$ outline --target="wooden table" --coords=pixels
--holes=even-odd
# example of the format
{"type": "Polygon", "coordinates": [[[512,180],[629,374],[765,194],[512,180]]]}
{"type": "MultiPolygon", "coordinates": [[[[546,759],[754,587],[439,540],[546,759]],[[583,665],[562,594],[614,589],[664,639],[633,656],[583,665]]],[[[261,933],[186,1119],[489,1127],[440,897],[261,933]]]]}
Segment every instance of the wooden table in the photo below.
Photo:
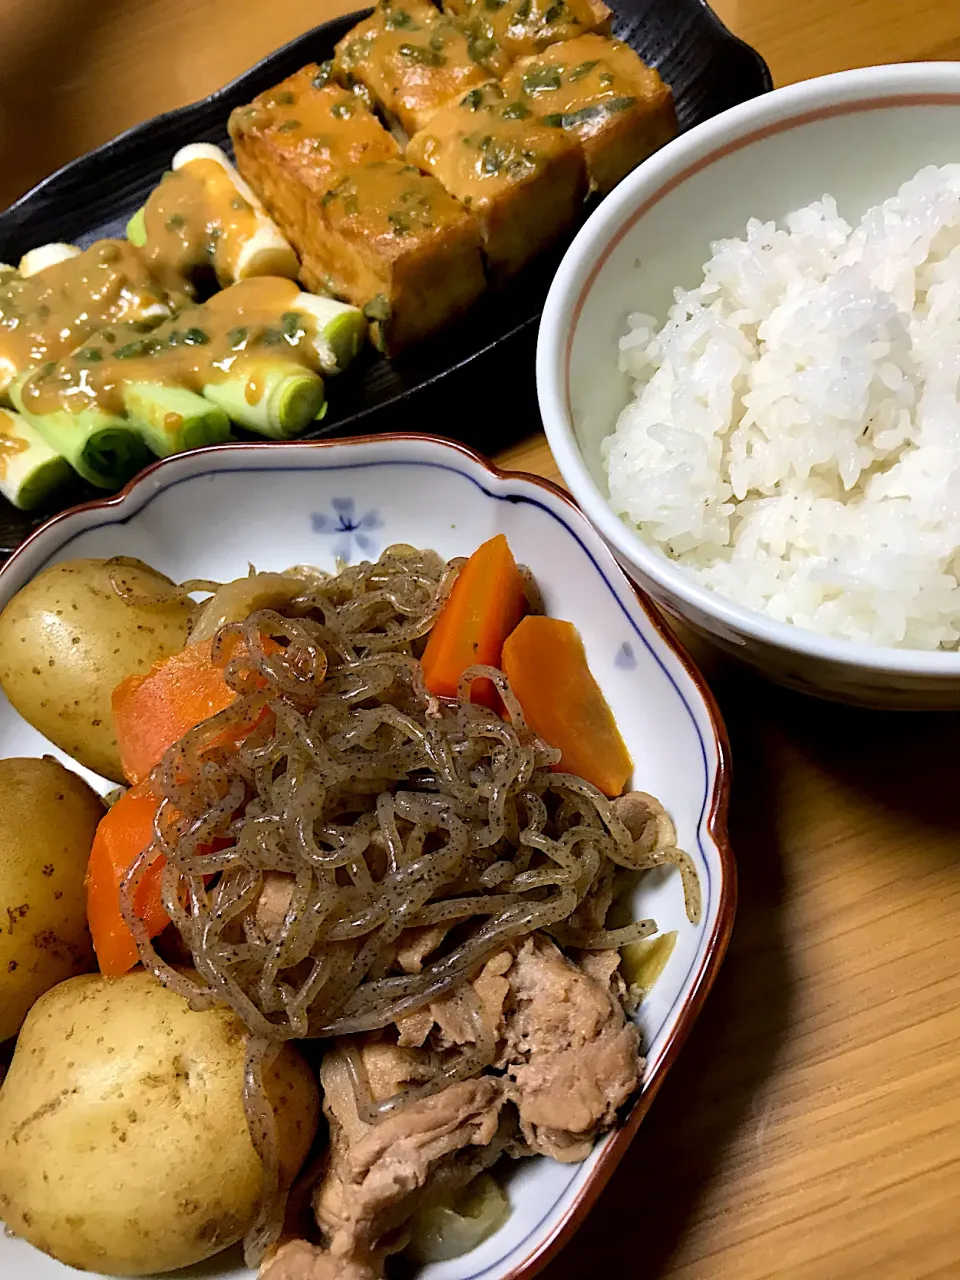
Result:
{"type": "MultiPolygon", "coordinates": [[[[960,891],[956,716],[885,715],[833,708],[773,689],[697,649],[729,723],[736,773],[732,833],[740,864],[741,906],[729,957],[703,1016],[633,1148],[593,1215],[546,1278],[576,1280],[585,1275],[702,1280],[928,1280],[960,1277],[960,948],[956,939],[960,891]]],[[[57,165],[142,118],[203,95],[291,36],[361,0],[197,0],[173,7],[165,0],[90,5],[74,0],[2,0],[0,30],[0,205],[57,165]]],[[[716,0],[723,19],[767,57],[777,83],[872,62],[960,57],[960,7],[948,0],[716,0]]],[[[518,443],[500,461],[558,478],[545,442],[541,434],[518,443]]]]}

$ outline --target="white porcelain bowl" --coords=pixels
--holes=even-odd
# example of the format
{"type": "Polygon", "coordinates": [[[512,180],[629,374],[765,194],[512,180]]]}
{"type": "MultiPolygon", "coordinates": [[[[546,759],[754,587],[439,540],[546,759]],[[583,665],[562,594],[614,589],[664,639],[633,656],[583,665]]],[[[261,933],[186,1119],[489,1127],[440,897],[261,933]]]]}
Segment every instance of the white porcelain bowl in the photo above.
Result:
{"type": "Polygon", "coordinates": [[[711,592],[641,539],[610,509],[599,446],[630,397],[629,379],[618,371],[618,339],[626,332],[628,312],[641,311],[664,318],[676,287],[696,287],[713,240],[742,233],[749,216],[773,220],[830,192],[848,221],[889,196],[924,164],[960,161],[960,63],[927,63],[866,68],[800,83],[740,105],[682,135],[628,176],[587,221],[566,255],[551,288],[540,327],[537,363],[538,395],[547,436],[566,484],[628,572],[665,610],[777,681],[828,697],[874,706],[960,708],[960,654],[873,647],[822,636],[772,619],[711,592]]]}
{"type": "MultiPolygon", "coordinates": [[[[514,1211],[499,1232],[468,1256],[423,1268],[423,1280],[526,1280],[552,1255],[592,1204],[633,1134],[699,1011],[723,957],[732,924],[736,892],[734,867],[725,828],[729,781],[725,733],[712,699],[689,660],[640,600],[595,532],[564,493],[532,477],[500,472],[461,446],[428,437],[395,436],[316,444],[231,446],[183,455],[152,467],[120,496],[57,517],[32,537],[0,572],[0,607],[42,567],[70,557],[137,556],[175,578],[231,579],[245,573],[250,560],[261,570],[280,570],[301,562],[333,569],[337,556],[349,561],[377,556],[389,543],[404,542],[434,549],[446,557],[467,554],[499,531],[505,533],[517,558],[533,569],[550,613],[578,626],[594,673],[610,702],[635,763],[634,784],[660,797],[675,820],[680,841],[695,860],[703,891],[703,918],[697,927],[687,923],[678,874],[659,871],[643,879],[637,908],[680,936],[663,975],[637,1014],[647,1059],[642,1091],[624,1122],[580,1165],[562,1165],[541,1157],[519,1163],[508,1188],[514,1211]]],[[[0,1230],[0,1276],[5,1280],[64,1280],[75,1273],[0,1230]]],[[[0,694],[0,757],[53,753],[71,762],[22,721],[0,694]]],[[[229,1254],[176,1276],[237,1277],[248,1275],[229,1254]]],[[[158,1166],[158,1185],[172,1174],[158,1166]]],[[[110,784],[86,774],[103,792],[110,784]]]]}

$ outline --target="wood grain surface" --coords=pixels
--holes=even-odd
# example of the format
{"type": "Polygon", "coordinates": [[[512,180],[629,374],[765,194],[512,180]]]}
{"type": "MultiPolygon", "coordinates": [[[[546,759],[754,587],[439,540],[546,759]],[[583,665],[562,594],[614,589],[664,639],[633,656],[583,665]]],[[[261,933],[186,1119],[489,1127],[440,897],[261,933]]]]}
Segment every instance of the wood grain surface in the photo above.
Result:
{"type": "MultiPolygon", "coordinates": [[[[772,688],[696,648],[696,654],[716,690],[731,733],[736,774],[732,834],[740,865],[741,901],[731,952],[704,1014],[630,1153],[594,1213],[545,1280],[624,1276],[647,1280],[926,1280],[960,1278],[960,975],[957,769],[960,718],[859,712],[823,705],[772,688]]],[[[140,119],[205,94],[296,33],[357,5],[358,0],[190,0],[178,6],[157,0],[91,5],[75,0],[3,0],[0,4],[0,204],[12,199],[51,169],[140,119]]],[[[767,57],[777,83],[868,63],[960,57],[960,6],[949,0],[716,0],[722,18],[767,57]]],[[[558,478],[545,441],[534,434],[500,456],[501,463],[558,478]]]]}

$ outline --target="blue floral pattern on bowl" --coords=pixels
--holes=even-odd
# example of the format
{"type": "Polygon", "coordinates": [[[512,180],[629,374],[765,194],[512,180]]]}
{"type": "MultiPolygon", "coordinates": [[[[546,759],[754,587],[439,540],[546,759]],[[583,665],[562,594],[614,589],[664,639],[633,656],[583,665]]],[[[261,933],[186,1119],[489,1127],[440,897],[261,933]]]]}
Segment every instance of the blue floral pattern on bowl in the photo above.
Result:
{"type": "Polygon", "coordinates": [[[338,561],[349,563],[353,557],[353,545],[355,542],[358,551],[367,556],[375,554],[378,549],[378,540],[368,536],[370,532],[382,528],[383,522],[376,510],[370,510],[357,519],[355,515],[356,505],[353,497],[330,499],[334,511],[331,515],[319,512],[311,514],[311,525],[314,532],[325,534],[335,538],[332,548],[334,555],[338,561]]]}
{"type": "Polygon", "coordinates": [[[629,641],[625,641],[620,647],[615,656],[614,660],[614,664],[618,669],[625,670],[635,670],[638,664],[636,655],[633,646],[629,641]]]}

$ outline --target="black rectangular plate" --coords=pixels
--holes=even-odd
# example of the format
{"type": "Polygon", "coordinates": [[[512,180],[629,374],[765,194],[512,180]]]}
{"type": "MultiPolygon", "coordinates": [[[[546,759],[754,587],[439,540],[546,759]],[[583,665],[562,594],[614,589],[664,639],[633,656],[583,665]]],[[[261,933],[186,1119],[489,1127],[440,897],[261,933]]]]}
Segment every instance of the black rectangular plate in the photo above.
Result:
{"type": "MultiPolygon", "coordinates": [[[[421,430],[458,438],[488,454],[535,429],[539,422],[534,383],[534,354],[537,325],[549,285],[563,249],[545,255],[503,290],[489,293],[460,323],[391,362],[369,350],[351,371],[331,384],[328,415],[312,435],[325,437],[384,431],[421,430]]],[[[144,122],[59,170],[0,214],[0,262],[17,262],[26,250],[57,240],[85,245],[105,236],[124,236],[127,219],[144,201],[181,145],[202,140],[230,148],[225,126],[230,112],[309,62],[329,59],[338,40],[370,10],[330,21],[288,43],[208,98],[144,122]]],[[[729,32],[703,0],[616,0],[615,34],[630,45],[673,89],[681,131],[772,88],[770,73],[761,56],[729,32]]],[[[52,510],[21,514],[0,498],[0,558],[19,544],[52,510]]],[[[69,492],[60,494],[55,510],[99,495],[78,481],[69,492]]]]}

